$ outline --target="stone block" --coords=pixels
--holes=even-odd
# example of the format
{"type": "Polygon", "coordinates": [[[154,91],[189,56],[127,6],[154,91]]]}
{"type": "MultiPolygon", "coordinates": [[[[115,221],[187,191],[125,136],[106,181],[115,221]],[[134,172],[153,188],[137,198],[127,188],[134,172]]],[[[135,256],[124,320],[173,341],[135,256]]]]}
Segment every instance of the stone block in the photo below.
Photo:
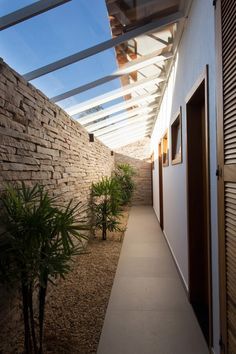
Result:
{"type": "Polygon", "coordinates": [[[34,180],[47,180],[51,178],[51,172],[45,171],[40,171],[38,172],[32,172],[32,174],[31,178],[34,180]]]}
{"type": "Polygon", "coordinates": [[[59,157],[59,151],[54,149],[46,148],[45,148],[41,146],[37,146],[37,152],[55,157],[59,157]]]}

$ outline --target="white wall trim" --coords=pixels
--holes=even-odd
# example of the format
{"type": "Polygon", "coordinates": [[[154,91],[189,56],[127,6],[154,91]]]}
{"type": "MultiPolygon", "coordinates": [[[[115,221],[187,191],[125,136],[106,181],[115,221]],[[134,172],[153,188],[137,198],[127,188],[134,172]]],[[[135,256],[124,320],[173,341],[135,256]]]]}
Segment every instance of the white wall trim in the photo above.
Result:
{"type": "Polygon", "coordinates": [[[176,258],[173,251],[168,239],[168,238],[164,230],[163,229],[163,234],[165,237],[167,243],[171,252],[173,258],[175,262],[175,263],[180,275],[185,287],[186,291],[189,292],[189,287],[184,278],[183,274],[176,258]]]}
{"type": "MultiPolygon", "coordinates": [[[[168,245],[173,258],[176,266],[178,270],[185,287],[185,289],[188,293],[189,292],[189,288],[188,285],[185,280],[182,272],[175,256],[171,246],[168,240],[168,238],[164,230],[162,230],[162,232],[168,245]]],[[[160,224],[159,216],[158,218],[157,212],[153,206],[153,209],[157,218],[157,219],[160,224]]]]}

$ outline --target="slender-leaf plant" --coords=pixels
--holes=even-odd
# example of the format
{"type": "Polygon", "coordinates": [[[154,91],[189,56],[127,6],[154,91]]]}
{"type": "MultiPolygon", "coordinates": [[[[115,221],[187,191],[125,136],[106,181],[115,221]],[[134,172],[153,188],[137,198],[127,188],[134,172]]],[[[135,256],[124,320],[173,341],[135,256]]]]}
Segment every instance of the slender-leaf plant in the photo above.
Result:
{"type": "Polygon", "coordinates": [[[60,277],[64,278],[71,268],[71,262],[74,256],[80,253],[84,246],[84,241],[87,237],[83,235],[84,230],[88,229],[82,208],[80,203],[73,205],[72,200],[64,207],[60,206],[56,198],[48,195],[41,186],[37,185],[31,188],[27,187],[23,182],[21,186],[16,186],[8,185],[5,192],[1,196],[0,201],[2,205],[1,220],[1,225],[3,230],[0,234],[0,280],[4,283],[18,282],[20,287],[22,297],[24,325],[24,348],[25,354],[43,354],[43,337],[45,306],[46,295],[49,282],[54,283],[55,278],[60,277]],[[36,311],[33,301],[33,294],[38,290],[38,311],[36,311]],[[35,320],[38,315],[38,321],[35,320]]]}
{"type": "Polygon", "coordinates": [[[102,239],[105,240],[107,239],[107,230],[112,231],[120,231],[119,224],[119,217],[121,213],[121,196],[120,187],[116,180],[112,177],[103,177],[100,181],[92,185],[92,208],[94,224],[95,228],[102,229],[102,239]]]}
{"type": "Polygon", "coordinates": [[[129,204],[132,198],[135,187],[134,177],[136,173],[133,167],[129,164],[118,164],[114,172],[114,177],[117,183],[119,184],[121,192],[121,197],[122,205],[126,205],[129,204]]]}

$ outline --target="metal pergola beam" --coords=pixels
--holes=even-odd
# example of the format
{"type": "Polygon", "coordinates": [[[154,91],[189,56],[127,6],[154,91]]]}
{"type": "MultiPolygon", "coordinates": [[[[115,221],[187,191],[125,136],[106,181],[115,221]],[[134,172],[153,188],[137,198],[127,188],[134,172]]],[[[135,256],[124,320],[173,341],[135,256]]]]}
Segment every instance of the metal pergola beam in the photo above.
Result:
{"type": "Polygon", "coordinates": [[[142,131],[143,132],[139,132],[131,134],[128,136],[122,138],[124,139],[120,139],[120,137],[117,138],[117,140],[114,136],[112,140],[106,142],[104,139],[104,141],[99,138],[98,139],[102,141],[104,142],[102,143],[109,145],[109,147],[113,148],[113,149],[117,148],[115,147],[124,146],[138,140],[143,139],[146,135],[147,137],[148,133],[146,133],[142,131]]]}
{"type": "MultiPolygon", "coordinates": [[[[134,122],[127,127],[128,126],[121,127],[116,129],[116,130],[104,133],[104,134],[99,136],[99,138],[105,138],[105,139],[118,134],[121,134],[122,138],[123,138],[128,134],[138,129],[141,130],[145,131],[151,127],[152,123],[151,121],[143,122],[139,121],[141,122],[134,122]]],[[[97,136],[96,133],[95,135],[97,136]]]]}
{"type": "Polygon", "coordinates": [[[136,116],[142,114],[146,114],[153,111],[153,109],[157,108],[158,106],[158,104],[153,104],[153,105],[141,107],[122,113],[113,117],[109,118],[97,123],[95,123],[85,128],[90,132],[94,132],[97,130],[115,123],[117,123],[131,117],[136,116]]]}
{"type": "Polygon", "coordinates": [[[177,12],[170,15],[153,21],[143,26],[137,28],[115,38],[112,38],[108,40],[89,48],[59,60],[49,64],[25,74],[24,78],[29,81],[69,65],[111,48],[121,44],[127,41],[139,36],[162,28],[166,26],[174,23],[179,21],[183,16],[182,12],[177,12]]]}
{"type": "Polygon", "coordinates": [[[141,96],[140,96],[130,99],[118,104],[116,104],[106,109],[90,114],[81,118],[79,118],[79,122],[84,125],[100,119],[103,118],[107,117],[115,113],[122,111],[139,104],[143,103],[148,104],[155,100],[160,94],[155,91],[155,92],[151,93],[147,93],[141,96]]]}
{"type": "Polygon", "coordinates": [[[145,126],[141,124],[137,125],[137,123],[134,123],[128,127],[120,128],[118,130],[107,133],[97,138],[101,139],[100,140],[108,142],[116,138],[120,137],[121,141],[122,140],[127,136],[127,137],[133,134],[138,132],[146,134],[148,134],[149,131],[151,126],[152,126],[152,123],[149,123],[145,126]]]}
{"type": "Polygon", "coordinates": [[[143,135],[144,137],[147,133],[142,129],[138,128],[138,129],[130,131],[125,135],[123,133],[121,134],[111,135],[108,137],[98,137],[99,140],[103,141],[103,143],[108,144],[114,143],[120,141],[121,141],[122,144],[126,142],[129,139],[135,136],[140,135],[138,136],[143,135]]]}
{"type": "Polygon", "coordinates": [[[152,113],[145,115],[137,115],[131,118],[132,119],[127,119],[118,123],[110,125],[106,127],[95,132],[94,133],[96,137],[102,136],[103,135],[109,132],[115,131],[121,128],[126,127],[133,124],[134,123],[138,125],[140,124],[145,127],[148,122],[154,117],[154,113],[150,114],[152,113]]]}
{"type": "Polygon", "coordinates": [[[50,10],[56,7],[64,4],[72,0],[41,0],[29,5],[24,7],[18,10],[4,16],[0,17],[0,31],[8,28],[24,21],[50,10]]]}
{"type": "Polygon", "coordinates": [[[56,102],[61,101],[72,96],[76,95],[88,90],[116,79],[146,67],[150,65],[159,63],[165,60],[169,59],[174,55],[167,51],[171,49],[169,45],[166,49],[159,50],[147,55],[145,55],[140,58],[134,60],[125,65],[120,69],[119,69],[112,74],[96,80],[68,91],[56,96],[52,97],[50,101],[56,102]]]}
{"type": "Polygon", "coordinates": [[[123,87],[89,100],[81,103],[65,110],[67,113],[72,116],[80,113],[89,109],[93,108],[121,97],[131,93],[132,92],[139,88],[147,86],[153,83],[158,83],[163,82],[165,78],[161,76],[155,75],[152,76],[144,79],[143,79],[131,84],[123,86],[123,87]]]}
{"type": "Polygon", "coordinates": [[[110,149],[115,150],[120,147],[123,146],[127,145],[134,142],[142,139],[146,137],[144,136],[147,136],[147,134],[139,133],[137,134],[136,134],[127,138],[122,141],[120,139],[116,140],[115,139],[111,142],[105,143],[104,141],[103,143],[109,146],[110,149]]]}

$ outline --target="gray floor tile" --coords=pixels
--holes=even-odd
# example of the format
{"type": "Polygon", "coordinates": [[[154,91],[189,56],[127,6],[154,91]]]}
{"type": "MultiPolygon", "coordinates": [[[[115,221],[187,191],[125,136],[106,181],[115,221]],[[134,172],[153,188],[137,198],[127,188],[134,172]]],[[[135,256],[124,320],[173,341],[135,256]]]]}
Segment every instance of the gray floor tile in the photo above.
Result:
{"type": "Polygon", "coordinates": [[[139,353],[146,354],[207,354],[208,350],[192,312],[168,312],[146,311],[111,311],[104,327],[105,338],[101,338],[101,343],[98,354],[135,354],[139,353]]]}
{"type": "Polygon", "coordinates": [[[185,310],[188,303],[183,287],[179,280],[180,279],[169,278],[147,277],[138,277],[133,278],[129,277],[118,277],[113,287],[113,291],[111,295],[109,306],[113,309],[134,310],[164,310],[168,311],[181,310],[185,310]]]}
{"type": "Polygon", "coordinates": [[[152,207],[132,207],[131,212],[118,266],[106,315],[98,350],[98,354],[208,354],[207,346],[195,316],[189,303],[169,250],[154,213],[152,207]]]}
{"type": "Polygon", "coordinates": [[[144,257],[123,257],[118,267],[116,275],[119,277],[123,276],[128,277],[172,277],[177,278],[178,276],[175,266],[172,259],[164,257],[160,258],[144,257]]]}

